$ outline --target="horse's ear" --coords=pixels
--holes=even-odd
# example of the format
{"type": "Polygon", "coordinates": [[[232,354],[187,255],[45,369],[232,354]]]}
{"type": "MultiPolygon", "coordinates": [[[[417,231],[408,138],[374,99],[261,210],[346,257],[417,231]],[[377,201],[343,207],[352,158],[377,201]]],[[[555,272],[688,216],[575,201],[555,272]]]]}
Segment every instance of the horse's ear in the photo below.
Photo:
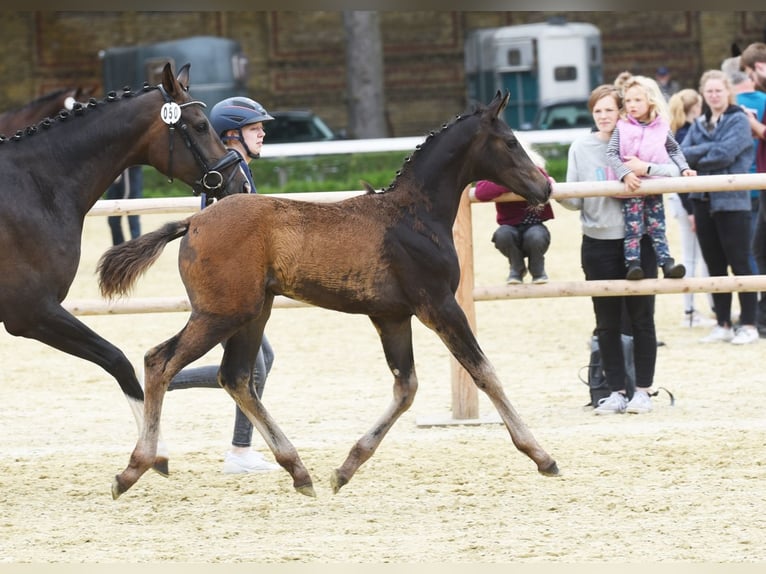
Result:
{"type": "Polygon", "coordinates": [[[185,64],[178,73],[177,77],[173,78],[172,67],[168,61],[163,68],[162,79],[162,86],[171,97],[176,97],[180,91],[188,91],[189,79],[189,72],[190,64],[185,64]]]}
{"type": "Polygon", "coordinates": [[[491,110],[494,117],[499,117],[501,113],[505,108],[508,102],[511,94],[507,91],[503,95],[500,90],[497,90],[496,94],[489,106],[490,111],[491,110]]]}
{"type": "Polygon", "coordinates": [[[377,193],[373,186],[368,182],[364,180],[361,180],[361,182],[364,188],[365,188],[366,194],[373,194],[377,193]]]}
{"type": "Polygon", "coordinates": [[[180,70],[177,76],[177,80],[178,82],[184,90],[184,91],[188,91],[189,87],[189,73],[191,64],[187,62],[180,70]]]}
{"type": "Polygon", "coordinates": [[[166,62],[163,68],[162,77],[162,85],[165,91],[170,95],[176,94],[177,90],[177,84],[176,80],[173,76],[170,62],[166,62]]]}
{"type": "Polygon", "coordinates": [[[84,86],[81,85],[77,87],[76,92],[74,96],[75,100],[82,101],[89,97],[95,93],[97,89],[96,85],[84,86]]]}

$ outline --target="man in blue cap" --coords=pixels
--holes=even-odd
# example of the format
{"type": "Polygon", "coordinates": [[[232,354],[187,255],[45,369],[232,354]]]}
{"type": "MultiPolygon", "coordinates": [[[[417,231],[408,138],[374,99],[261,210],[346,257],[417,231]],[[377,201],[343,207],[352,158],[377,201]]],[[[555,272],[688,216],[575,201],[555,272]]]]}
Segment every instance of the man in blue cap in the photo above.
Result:
{"type": "Polygon", "coordinates": [[[680,89],[679,83],[675,80],[674,81],[667,66],[660,66],[656,71],[655,78],[664,97],[668,101],[670,97],[680,89]]]}

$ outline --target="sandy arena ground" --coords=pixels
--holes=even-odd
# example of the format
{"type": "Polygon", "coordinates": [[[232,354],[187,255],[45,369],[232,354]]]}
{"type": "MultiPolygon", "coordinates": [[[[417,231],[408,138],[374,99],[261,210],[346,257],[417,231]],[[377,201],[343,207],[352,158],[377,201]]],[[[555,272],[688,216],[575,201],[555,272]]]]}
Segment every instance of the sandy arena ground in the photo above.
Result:
{"type": "MultiPolygon", "coordinates": [[[[514,447],[504,426],[491,422],[475,426],[420,427],[417,421],[451,414],[449,355],[436,336],[415,321],[415,352],[420,389],[414,405],[386,437],[377,453],[337,495],[331,493],[329,478],[357,438],[371,426],[390,401],[392,380],[369,319],[314,309],[276,309],[266,331],[278,355],[263,400],[301,454],[316,483],[317,499],[297,495],[286,472],[231,476],[221,472],[223,454],[231,438],[234,404],[225,392],[213,388],[168,393],[163,414],[164,436],[171,450],[171,477],[148,473],[116,502],[110,497],[111,478],[125,467],[136,440],[135,422],[117,385],[100,368],[39,344],[0,333],[0,400],[3,422],[0,467],[0,562],[201,562],[314,563],[621,562],[754,562],[766,560],[765,376],[762,368],[766,342],[743,347],[697,343],[708,330],[682,328],[682,295],[657,297],[659,348],[656,383],[675,392],[675,407],[662,394],[649,415],[595,416],[583,407],[587,393],[577,374],[586,363],[593,312],[588,298],[477,302],[478,338],[501,376],[509,396],[542,445],[556,458],[563,476],[547,479],[514,447]]],[[[172,336],[186,321],[187,313],[83,317],[85,322],[120,347],[139,365],[147,348],[172,336]]],[[[557,206],[547,267],[551,280],[580,280],[578,215],[557,206]]],[[[473,207],[477,285],[503,284],[507,265],[488,240],[494,228],[494,209],[490,205],[473,207]]],[[[69,295],[73,299],[98,297],[94,264],[111,242],[105,219],[87,219],[80,273],[69,295]]],[[[183,294],[176,270],[177,241],[140,282],[135,297],[183,294]]],[[[143,216],[144,232],[180,215],[143,216]]],[[[675,222],[669,222],[672,251],[681,258],[675,222]]],[[[480,416],[491,417],[493,408],[482,394],[480,416]]],[[[219,360],[216,348],[200,364],[219,360]]],[[[254,446],[266,449],[258,435],[254,446]]]]}

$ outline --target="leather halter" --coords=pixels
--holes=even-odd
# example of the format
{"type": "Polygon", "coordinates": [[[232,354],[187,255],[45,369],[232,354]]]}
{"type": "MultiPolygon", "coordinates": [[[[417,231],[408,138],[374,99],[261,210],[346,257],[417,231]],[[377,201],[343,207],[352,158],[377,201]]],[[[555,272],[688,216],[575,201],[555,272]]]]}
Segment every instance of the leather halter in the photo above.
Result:
{"type": "MultiPolygon", "coordinates": [[[[180,114],[176,121],[167,122],[169,129],[169,141],[168,182],[173,183],[173,164],[174,136],[177,126],[185,145],[190,150],[196,161],[203,171],[203,176],[192,185],[193,194],[197,196],[220,191],[225,187],[227,179],[221,172],[229,167],[238,166],[240,160],[238,154],[231,149],[214,164],[209,167],[197,144],[190,136],[187,125],[180,114]]],[[[173,103],[172,99],[160,83],[158,87],[166,103],[173,103]]],[[[194,100],[178,105],[181,109],[191,105],[198,105],[206,107],[204,102],[194,100]]]]}

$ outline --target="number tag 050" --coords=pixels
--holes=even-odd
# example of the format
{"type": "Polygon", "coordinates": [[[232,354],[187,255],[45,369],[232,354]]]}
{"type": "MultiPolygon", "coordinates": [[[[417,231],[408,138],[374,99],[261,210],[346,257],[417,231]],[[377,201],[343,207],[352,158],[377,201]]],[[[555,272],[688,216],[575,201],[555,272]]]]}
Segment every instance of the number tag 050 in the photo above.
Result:
{"type": "Polygon", "coordinates": [[[177,123],[181,117],[181,108],[177,103],[173,102],[168,102],[162,105],[160,116],[161,116],[162,121],[169,125],[173,125],[177,123]]]}

